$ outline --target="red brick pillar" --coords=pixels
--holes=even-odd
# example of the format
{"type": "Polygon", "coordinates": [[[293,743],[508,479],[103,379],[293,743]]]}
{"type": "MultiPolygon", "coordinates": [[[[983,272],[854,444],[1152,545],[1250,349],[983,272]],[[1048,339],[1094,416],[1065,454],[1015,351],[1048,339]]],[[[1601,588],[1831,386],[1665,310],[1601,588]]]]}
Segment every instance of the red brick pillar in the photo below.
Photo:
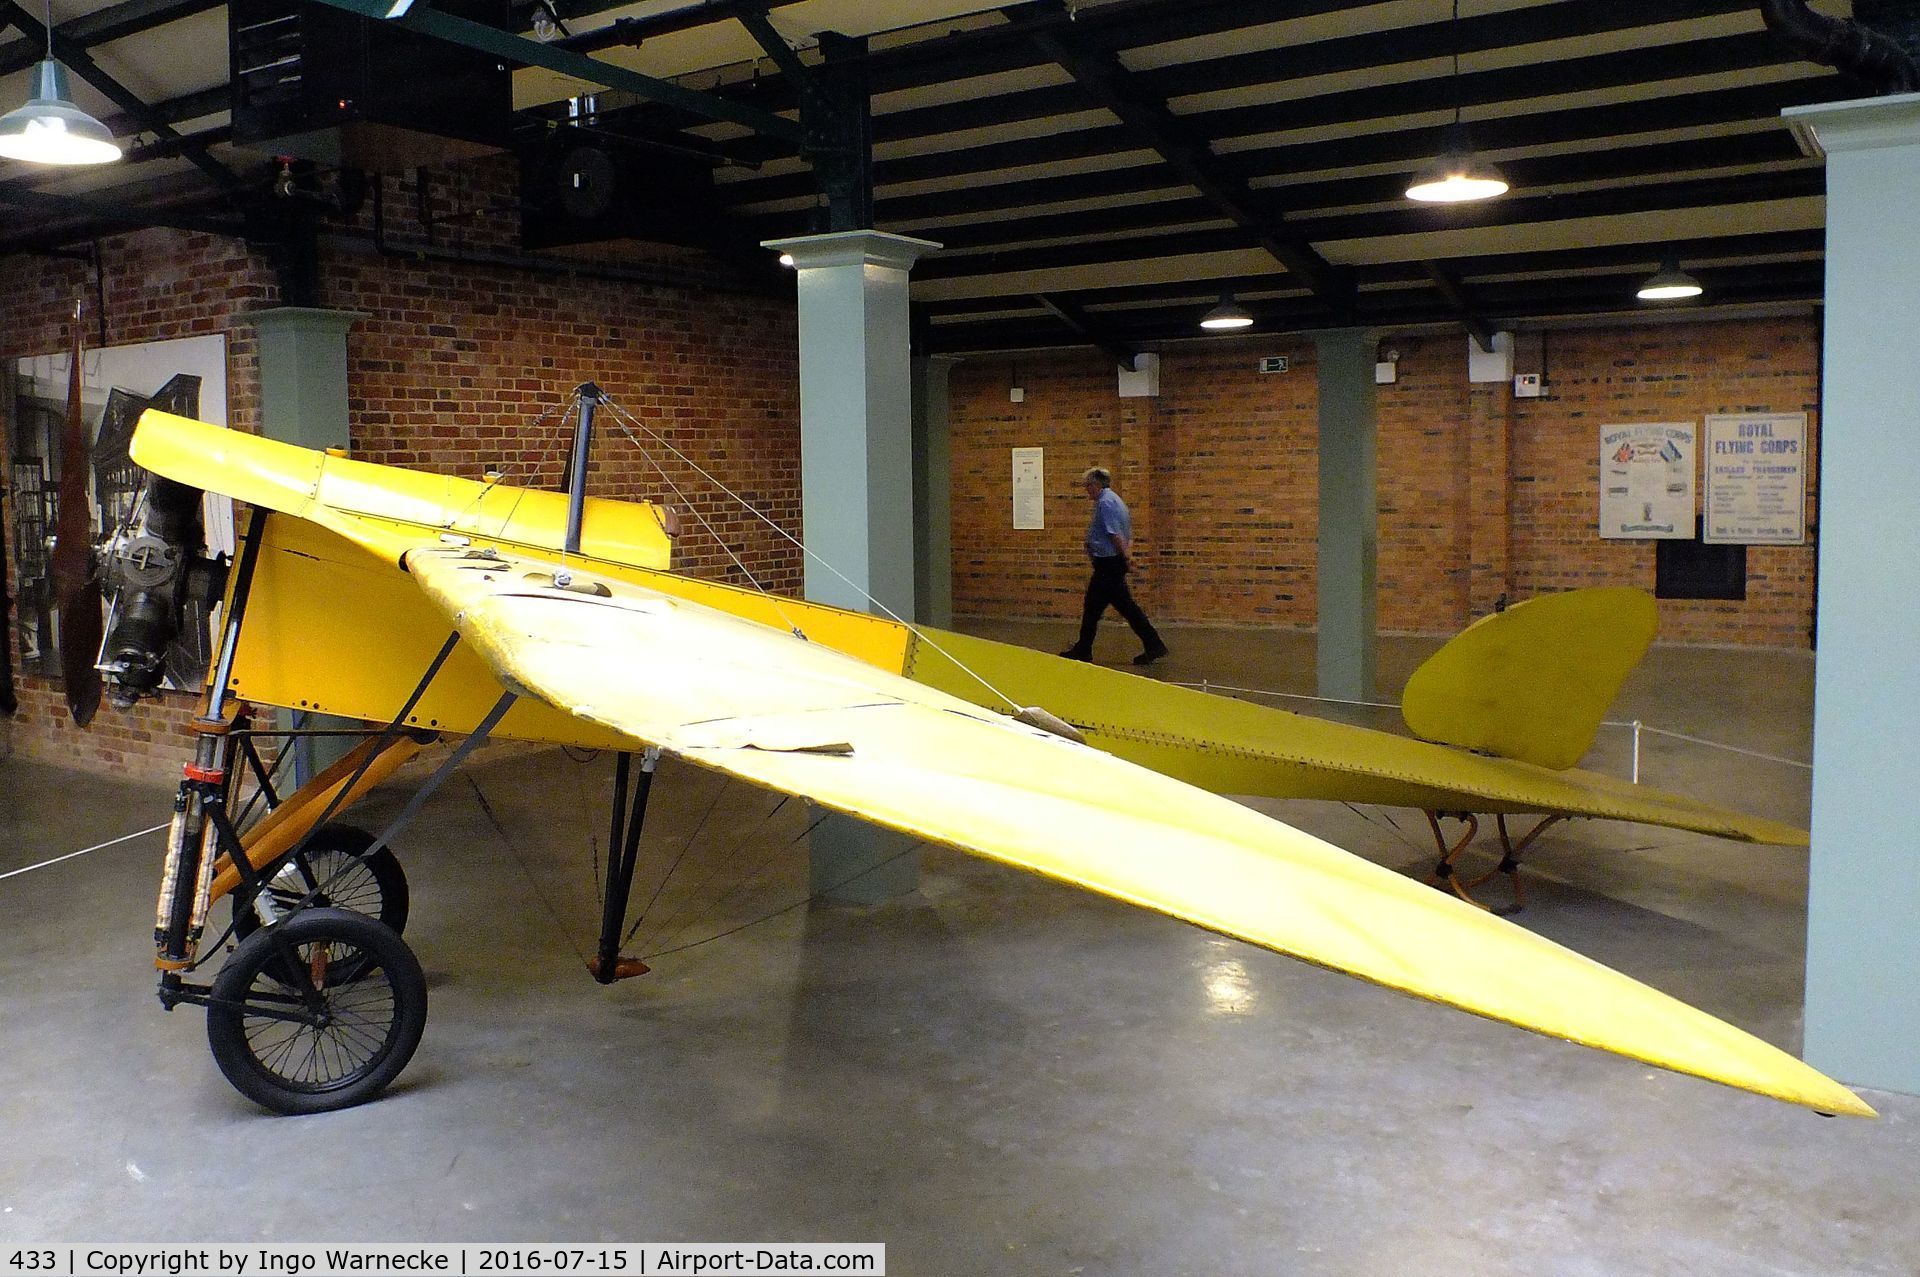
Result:
{"type": "Polygon", "coordinates": [[[1466,462],[1468,466],[1467,513],[1469,576],[1468,602],[1472,620],[1491,613],[1501,595],[1511,595],[1513,588],[1511,544],[1512,529],[1511,466],[1514,399],[1510,381],[1471,383],[1468,397],[1466,462]]]}
{"type": "Polygon", "coordinates": [[[1118,413],[1119,453],[1115,460],[1114,486],[1128,506],[1135,545],[1128,585],[1151,617],[1159,619],[1155,605],[1164,593],[1160,586],[1164,536],[1156,515],[1156,491],[1160,485],[1155,424],[1154,398],[1121,398],[1118,413]]]}

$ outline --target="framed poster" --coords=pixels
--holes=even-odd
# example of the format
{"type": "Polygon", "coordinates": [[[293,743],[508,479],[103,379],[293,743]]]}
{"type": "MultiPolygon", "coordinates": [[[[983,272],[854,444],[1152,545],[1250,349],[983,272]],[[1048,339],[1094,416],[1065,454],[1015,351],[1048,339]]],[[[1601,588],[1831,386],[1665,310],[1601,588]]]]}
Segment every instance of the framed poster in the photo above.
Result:
{"type": "Polygon", "coordinates": [[[1636,423],[1600,426],[1600,468],[1599,529],[1602,538],[1656,539],[1665,538],[1693,539],[1695,532],[1695,426],[1691,423],[1636,423]]]}
{"type": "MultiPolygon", "coordinates": [[[[82,413],[93,439],[88,494],[95,544],[111,536],[130,514],[143,473],[127,457],[134,424],[149,405],[223,426],[227,419],[225,335],[213,335],[85,350],[82,357],[82,413]]],[[[12,367],[11,414],[8,443],[14,523],[12,530],[22,664],[27,672],[58,675],[58,617],[51,577],[51,548],[57,521],[61,468],[60,443],[67,411],[69,352],[61,352],[19,359],[12,367]]],[[[233,553],[232,500],[208,493],[202,510],[208,546],[215,553],[233,553]]],[[[187,665],[168,671],[172,686],[192,686],[204,672],[187,665]]],[[[203,656],[207,643],[202,635],[196,656],[203,656]]]]}
{"type": "Polygon", "coordinates": [[[1710,415],[1706,419],[1703,541],[1717,544],[1799,545],[1805,542],[1807,416],[1803,413],[1710,415]]]}
{"type": "Polygon", "coordinates": [[[1036,530],[1045,528],[1044,503],[1044,448],[1039,447],[1012,448],[1012,501],[1013,527],[1017,530],[1036,530]]]}

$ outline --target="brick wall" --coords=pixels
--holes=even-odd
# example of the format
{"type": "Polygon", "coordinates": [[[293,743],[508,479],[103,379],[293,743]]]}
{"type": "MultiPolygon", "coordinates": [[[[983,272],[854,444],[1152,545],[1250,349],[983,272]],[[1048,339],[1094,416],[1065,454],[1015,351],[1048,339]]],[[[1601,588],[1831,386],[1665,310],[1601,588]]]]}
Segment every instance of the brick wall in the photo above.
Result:
{"type": "MultiPolygon", "coordinates": [[[[796,346],[792,300],[745,291],[700,255],[641,247],[582,256],[577,276],[442,259],[446,253],[510,253],[518,238],[510,165],[493,160],[434,175],[427,194],[432,234],[418,218],[413,176],[384,181],[384,253],[372,245],[372,205],[322,243],[319,305],[364,313],[348,335],[351,430],[356,455],[369,460],[476,477],[485,465],[504,464],[512,482],[557,486],[572,428],[557,413],[576,384],[593,379],[631,416],[645,453],[628,440],[613,413],[602,411],[590,479],[596,495],[675,500],[675,489],[688,494],[677,561],[694,572],[796,593],[802,580],[798,552],[775,531],[694,471],[696,465],[797,537],[800,519],[796,346]],[[594,269],[612,264],[621,278],[593,278],[594,269]],[[715,535],[733,547],[745,569],[735,565],[715,535]]],[[[257,351],[246,311],[281,304],[278,280],[268,261],[236,240],[152,229],[103,242],[108,345],[218,332],[227,334],[230,420],[237,429],[260,429],[257,351]]],[[[172,778],[189,750],[183,728],[198,706],[194,698],[172,695],[125,715],[106,707],[85,734],[70,726],[57,682],[22,676],[20,713],[0,723],[0,751],[137,775],[172,778]]],[[[64,348],[64,317],[77,287],[93,309],[93,271],[60,258],[0,260],[0,359],[64,348]]],[[[90,317],[87,341],[100,344],[90,317]]]]}
{"type": "MultiPolygon", "coordinates": [[[[1111,362],[1094,352],[966,360],[952,374],[955,609],[962,615],[1072,617],[1085,580],[1079,544],[1087,506],[1074,481],[1087,464],[1109,464],[1121,494],[1150,513],[1135,524],[1142,560],[1138,592],[1155,619],[1308,627],[1314,623],[1317,394],[1312,343],[1297,338],[1253,338],[1178,348],[1163,355],[1157,399],[1119,399],[1111,362]],[[1009,527],[1009,448],[1047,447],[1047,529],[1017,532],[1009,527]],[[1290,357],[1288,373],[1259,374],[1256,359],[1274,353],[1290,357]],[[1006,392],[1017,379],[1027,396],[1015,405],[1006,392]]],[[[1550,332],[1541,339],[1550,396],[1517,402],[1504,387],[1467,383],[1464,339],[1453,335],[1394,338],[1399,380],[1379,388],[1378,622],[1384,630],[1446,634],[1491,609],[1495,599],[1598,584],[1654,585],[1653,543],[1602,540],[1597,533],[1598,426],[1629,421],[1693,420],[1712,413],[1817,411],[1819,330],[1809,318],[1672,324],[1550,332]]],[[[1664,641],[1806,647],[1812,610],[1814,549],[1810,546],[1749,548],[1746,602],[1661,602],[1664,641]]]]}

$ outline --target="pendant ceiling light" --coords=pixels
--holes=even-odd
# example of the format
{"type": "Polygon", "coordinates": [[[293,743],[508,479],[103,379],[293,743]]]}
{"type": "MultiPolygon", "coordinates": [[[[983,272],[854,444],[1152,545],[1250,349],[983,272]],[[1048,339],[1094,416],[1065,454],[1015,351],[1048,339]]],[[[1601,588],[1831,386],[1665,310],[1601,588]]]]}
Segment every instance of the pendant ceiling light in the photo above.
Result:
{"type": "Polygon", "coordinates": [[[34,94],[25,105],[0,117],[0,156],[41,164],[60,165],[86,165],[113,162],[123,154],[108,128],[72,103],[67,71],[53,57],[53,22],[49,3],[46,22],[47,58],[37,64],[33,72],[34,94]]]}
{"type": "Polygon", "coordinates": [[[1407,198],[1424,202],[1456,203],[1491,198],[1505,193],[1510,186],[1498,168],[1474,154],[1468,129],[1462,118],[1459,84],[1458,0],[1454,0],[1452,23],[1453,63],[1450,83],[1454,96],[1453,121],[1442,134],[1442,155],[1416,173],[1406,192],[1407,198]]]}
{"type": "Polygon", "coordinates": [[[1221,295],[1219,303],[1207,312],[1200,321],[1200,327],[1211,330],[1230,330],[1250,327],[1255,321],[1250,312],[1236,302],[1230,292],[1221,295]]]}
{"type": "Polygon", "coordinates": [[[1643,282],[1636,293],[1640,300],[1676,300],[1701,296],[1703,287],[1697,279],[1680,268],[1676,255],[1668,254],[1657,271],[1643,282]]]}

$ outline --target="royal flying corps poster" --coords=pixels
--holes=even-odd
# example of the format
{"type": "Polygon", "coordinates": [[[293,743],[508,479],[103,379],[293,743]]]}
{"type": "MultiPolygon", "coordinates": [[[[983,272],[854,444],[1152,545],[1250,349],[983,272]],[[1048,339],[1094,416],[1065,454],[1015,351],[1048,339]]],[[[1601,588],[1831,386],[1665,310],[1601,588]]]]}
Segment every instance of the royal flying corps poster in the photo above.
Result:
{"type": "Polygon", "coordinates": [[[1601,426],[1599,456],[1600,468],[1599,531],[1603,538],[1662,539],[1692,539],[1695,533],[1695,453],[1696,427],[1691,423],[1635,423],[1601,426]]]}
{"type": "Polygon", "coordinates": [[[1775,545],[1797,545],[1805,542],[1807,416],[1803,413],[1710,415],[1706,419],[1703,541],[1710,543],[1775,545]]]}

